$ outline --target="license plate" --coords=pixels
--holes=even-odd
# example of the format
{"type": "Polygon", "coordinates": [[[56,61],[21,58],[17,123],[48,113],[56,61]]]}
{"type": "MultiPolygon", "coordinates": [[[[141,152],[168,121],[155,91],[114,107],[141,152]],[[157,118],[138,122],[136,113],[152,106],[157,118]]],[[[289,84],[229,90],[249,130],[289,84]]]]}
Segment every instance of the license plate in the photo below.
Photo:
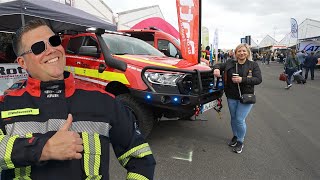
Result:
{"type": "Polygon", "coordinates": [[[213,108],[217,105],[218,101],[217,100],[213,100],[215,101],[212,101],[202,105],[201,112],[202,113],[213,108]]]}

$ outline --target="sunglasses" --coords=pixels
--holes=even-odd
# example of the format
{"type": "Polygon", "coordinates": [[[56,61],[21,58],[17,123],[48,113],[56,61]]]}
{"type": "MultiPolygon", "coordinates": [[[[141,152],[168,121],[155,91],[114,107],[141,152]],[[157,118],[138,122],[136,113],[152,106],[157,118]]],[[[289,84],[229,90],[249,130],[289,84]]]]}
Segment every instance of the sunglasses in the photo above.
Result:
{"type": "MultiPolygon", "coordinates": [[[[31,47],[31,49],[21,54],[20,56],[22,56],[29,53],[34,53],[32,54],[38,55],[42,53],[46,50],[46,45],[47,43],[43,41],[41,41],[34,43],[31,47]]],[[[51,36],[48,40],[49,44],[53,47],[57,47],[57,46],[61,45],[61,40],[60,36],[56,35],[51,36]]]]}

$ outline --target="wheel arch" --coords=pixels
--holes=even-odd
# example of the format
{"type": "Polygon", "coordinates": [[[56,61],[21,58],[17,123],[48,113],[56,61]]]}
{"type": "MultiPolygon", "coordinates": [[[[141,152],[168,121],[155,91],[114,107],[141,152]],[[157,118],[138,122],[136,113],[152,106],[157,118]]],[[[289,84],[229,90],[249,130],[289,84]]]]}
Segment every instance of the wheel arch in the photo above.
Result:
{"type": "Polygon", "coordinates": [[[108,83],[105,89],[108,92],[116,96],[120,95],[121,94],[125,94],[130,92],[127,86],[126,86],[120,82],[116,81],[114,81],[109,83],[108,83]]]}

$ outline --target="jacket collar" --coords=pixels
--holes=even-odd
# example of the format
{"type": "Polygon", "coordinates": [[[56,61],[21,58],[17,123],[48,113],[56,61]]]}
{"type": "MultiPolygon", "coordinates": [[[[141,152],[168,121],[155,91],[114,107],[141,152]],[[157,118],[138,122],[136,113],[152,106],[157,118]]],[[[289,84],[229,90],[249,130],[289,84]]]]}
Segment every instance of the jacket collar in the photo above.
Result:
{"type": "Polygon", "coordinates": [[[66,97],[70,97],[75,91],[75,81],[73,76],[72,73],[64,71],[64,80],[58,80],[46,82],[43,82],[30,76],[28,78],[26,87],[26,91],[31,95],[36,97],[40,97],[42,91],[43,92],[44,91],[53,89],[58,90],[63,90],[66,97]]]}

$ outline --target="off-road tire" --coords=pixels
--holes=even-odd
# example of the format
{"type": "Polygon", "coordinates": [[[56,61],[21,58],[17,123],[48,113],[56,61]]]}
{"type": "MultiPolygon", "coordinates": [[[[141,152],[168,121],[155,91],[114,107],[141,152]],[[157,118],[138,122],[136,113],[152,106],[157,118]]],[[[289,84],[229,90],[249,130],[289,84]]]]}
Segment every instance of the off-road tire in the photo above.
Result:
{"type": "Polygon", "coordinates": [[[153,128],[154,124],[154,117],[152,111],[148,108],[144,106],[140,103],[135,100],[130,94],[123,94],[116,96],[116,100],[117,99],[124,104],[123,105],[131,111],[134,115],[137,121],[137,124],[143,136],[146,137],[148,136],[153,128]]]}

